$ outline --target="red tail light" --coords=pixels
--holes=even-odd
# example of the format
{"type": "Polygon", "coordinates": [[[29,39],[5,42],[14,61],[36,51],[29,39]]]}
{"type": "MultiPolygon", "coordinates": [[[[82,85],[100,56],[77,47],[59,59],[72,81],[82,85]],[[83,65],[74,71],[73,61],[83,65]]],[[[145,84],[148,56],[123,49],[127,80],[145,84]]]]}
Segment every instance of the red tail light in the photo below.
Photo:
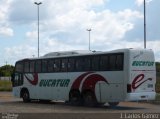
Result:
{"type": "Polygon", "coordinates": [[[127,93],[131,93],[132,91],[131,84],[127,84],[127,93]]]}

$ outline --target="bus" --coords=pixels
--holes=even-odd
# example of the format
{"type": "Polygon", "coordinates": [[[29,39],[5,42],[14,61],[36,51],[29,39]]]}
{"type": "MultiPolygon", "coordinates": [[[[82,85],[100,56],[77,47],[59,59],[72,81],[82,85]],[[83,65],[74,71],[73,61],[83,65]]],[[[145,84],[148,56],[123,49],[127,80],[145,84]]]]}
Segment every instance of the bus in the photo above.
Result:
{"type": "Polygon", "coordinates": [[[156,94],[155,89],[156,77],[155,60],[153,51],[149,49],[136,49],[129,48],[125,49],[121,49],[110,51],[76,51],[56,52],[52,52],[38,58],[29,58],[20,60],[16,62],[13,77],[12,75],[13,95],[23,99],[23,102],[30,102],[31,100],[50,101],[56,101],[60,100],[63,101],[68,102],[74,105],[78,105],[93,106],[99,104],[103,104],[107,103],[111,106],[118,106],[119,102],[126,101],[135,101],[150,100],[154,100],[156,94]]]}

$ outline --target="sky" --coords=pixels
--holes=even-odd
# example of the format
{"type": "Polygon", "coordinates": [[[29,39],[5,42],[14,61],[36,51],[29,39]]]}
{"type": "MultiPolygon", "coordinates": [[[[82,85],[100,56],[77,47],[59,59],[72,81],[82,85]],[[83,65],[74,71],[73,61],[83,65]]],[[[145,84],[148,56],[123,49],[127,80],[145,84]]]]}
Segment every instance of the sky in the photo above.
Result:
{"type": "MultiPolygon", "coordinates": [[[[39,1],[33,0],[0,0],[0,66],[7,64],[15,65],[15,62],[20,59],[26,58],[37,57],[38,53],[37,48],[38,44],[37,29],[37,5],[34,4],[34,2],[43,2],[39,7],[39,31],[40,35],[39,37],[40,57],[50,52],[66,51],[75,50],[89,50],[89,33],[86,29],[91,29],[90,36],[90,49],[98,51],[107,51],[124,48],[144,48],[144,39],[143,35],[144,19],[143,11],[144,7],[143,4],[144,0],[43,0],[39,1]]],[[[146,0],[146,17],[147,49],[152,49],[154,52],[156,61],[160,61],[160,0],[146,0]]]]}

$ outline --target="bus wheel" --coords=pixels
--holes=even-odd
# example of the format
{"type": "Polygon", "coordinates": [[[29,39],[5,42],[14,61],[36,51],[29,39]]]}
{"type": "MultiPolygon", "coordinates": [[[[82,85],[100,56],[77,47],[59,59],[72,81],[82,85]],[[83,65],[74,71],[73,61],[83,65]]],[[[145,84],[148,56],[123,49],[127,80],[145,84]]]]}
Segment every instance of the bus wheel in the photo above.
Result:
{"type": "Polygon", "coordinates": [[[89,92],[85,92],[83,95],[83,101],[85,106],[87,106],[92,107],[97,105],[97,101],[96,101],[95,97],[92,92],[88,91],[89,92]]]}
{"type": "Polygon", "coordinates": [[[81,105],[81,96],[79,92],[80,91],[71,91],[70,94],[69,99],[69,103],[72,105],[81,105]]]}
{"type": "Polygon", "coordinates": [[[22,94],[23,102],[28,103],[26,102],[30,102],[30,98],[29,93],[26,89],[25,92],[24,90],[22,94]]]}
{"type": "Polygon", "coordinates": [[[108,102],[108,103],[111,107],[115,107],[120,103],[118,102],[108,102]]]}

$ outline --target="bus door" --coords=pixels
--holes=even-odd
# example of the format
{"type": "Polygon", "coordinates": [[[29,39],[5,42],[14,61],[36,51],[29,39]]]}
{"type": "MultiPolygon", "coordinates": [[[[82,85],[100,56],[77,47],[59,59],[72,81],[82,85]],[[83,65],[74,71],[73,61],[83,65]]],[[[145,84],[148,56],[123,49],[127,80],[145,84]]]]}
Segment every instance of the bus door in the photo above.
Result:
{"type": "Polygon", "coordinates": [[[22,87],[23,83],[23,73],[14,73],[12,76],[12,86],[14,87],[13,90],[14,90],[13,93],[15,94],[12,94],[18,97],[20,96],[20,90],[19,89],[21,85],[22,87]]]}

